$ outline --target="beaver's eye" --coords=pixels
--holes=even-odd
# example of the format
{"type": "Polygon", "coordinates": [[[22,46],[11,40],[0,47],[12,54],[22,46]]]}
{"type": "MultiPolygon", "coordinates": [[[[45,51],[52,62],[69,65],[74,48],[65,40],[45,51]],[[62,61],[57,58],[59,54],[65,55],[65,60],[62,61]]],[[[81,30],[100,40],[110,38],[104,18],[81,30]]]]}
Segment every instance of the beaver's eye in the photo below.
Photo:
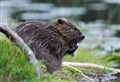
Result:
{"type": "Polygon", "coordinates": [[[57,21],[59,24],[63,24],[63,20],[62,19],[58,19],[57,21]]]}
{"type": "Polygon", "coordinates": [[[72,29],[76,31],[77,29],[78,28],[74,28],[72,29]]]}

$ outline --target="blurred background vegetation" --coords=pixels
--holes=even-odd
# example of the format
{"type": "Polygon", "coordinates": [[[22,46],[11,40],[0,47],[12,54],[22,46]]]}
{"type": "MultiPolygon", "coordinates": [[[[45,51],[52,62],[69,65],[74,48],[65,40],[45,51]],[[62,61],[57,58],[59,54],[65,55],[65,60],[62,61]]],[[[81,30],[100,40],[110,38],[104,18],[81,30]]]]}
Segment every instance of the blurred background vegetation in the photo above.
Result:
{"type": "MultiPolygon", "coordinates": [[[[67,18],[73,21],[79,26],[83,33],[86,37],[84,41],[82,43],[78,44],[79,48],[76,53],[78,54],[73,57],[69,56],[65,57],[64,61],[83,62],[87,62],[100,64],[111,67],[120,68],[120,0],[0,0],[0,25],[6,25],[13,29],[20,23],[25,21],[32,20],[43,20],[47,21],[51,20],[55,20],[56,18],[63,17],[67,18]]],[[[13,52],[9,52],[9,54],[7,54],[7,45],[6,47],[5,53],[1,52],[4,48],[3,49],[4,44],[0,46],[0,67],[3,66],[1,69],[0,73],[2,74],[2,78],[8,74],[4,72],[9,72],[8,76],[12,79],[18,78],[19,76],[23,76],[18,80],[22,80],[25,78],[30,79],[28,78],[35,77],[33,74],[35,69],[31,68],[31,69],[26,66],[29,66],[25,64],[26,67],[19,69],[19,66],[11,70],[10,74],[9,71],[14,64],[10,66],[9,64],[5,65],[6,64],[1,62],[7,62],[4,58],[7,56],[2,54],[6,54],[9,55],[10,53],[14,54],[18,53],[20,54],[24,54],[17,49],[17,51],[13,52]],[[23,68],[27,68],[27,69],[32,72],[28,73],[27,72],[27,70],[24,70],[25,71],[21,73],[23,70],[23,68]],[[10,77],[16,75],[15,70],[20,75],[13,78],[10,77]],[[9,68],[3,71],[7,66],[9,68]],[[27,77],[23,75],[25,74],[29,75],[27,77]],[[3,56],[4,60],[1,60],[3,56]]],[[[51,81],[50,79],[54,77],[55,76],[49,76],[49,82],[51,81]]],[[[23,65],[23,62],[19,62],[19,63],[23,65]]],[[[120,74],[116,77],[120,78],[120,74]]],[[[10,60],[14,61],[16,60],[12,59],[10,60]]],[[[19,61],[25,61],[23,60],[25,59],[21,60],[19,61]]],[[[4,41],[0,43],[2,44],[4,41]]],[[[71,78],[70,80],[67,82],[70,82],[71,78]]],[[[1,37],[0,40],[2,41],[1,37]]],[[[19,59],[20,58],[16,59],[19,60],[19,59]]],[[[25,82],[27,81],[22,81],[25,82]]]]}

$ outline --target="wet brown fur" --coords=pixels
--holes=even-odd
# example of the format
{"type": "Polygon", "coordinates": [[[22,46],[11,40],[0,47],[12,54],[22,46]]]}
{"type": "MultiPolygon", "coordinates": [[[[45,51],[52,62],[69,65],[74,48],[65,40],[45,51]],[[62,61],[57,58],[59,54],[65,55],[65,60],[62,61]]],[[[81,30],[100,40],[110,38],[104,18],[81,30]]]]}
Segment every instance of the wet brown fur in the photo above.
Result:
{"type": "Polygon", "coordinates": [[[64,18],[59,18],[58,20],[49,22],[43,21],[31,21],[20,24],[16,29],[16,31],[21,38],[28,44],[35,54],[37,58],[37,59],[41,59],[45,62],[47,69],[48,72],[51,73],[52,73],[57,70],[61,67],[62,60],[66,53],[74,53],[74,52],[77,48],[77,43],[81,41],[84,37],[80,37],[83,36],[79,29],[77,28],[79,27],[72,22],[64,18]]]}

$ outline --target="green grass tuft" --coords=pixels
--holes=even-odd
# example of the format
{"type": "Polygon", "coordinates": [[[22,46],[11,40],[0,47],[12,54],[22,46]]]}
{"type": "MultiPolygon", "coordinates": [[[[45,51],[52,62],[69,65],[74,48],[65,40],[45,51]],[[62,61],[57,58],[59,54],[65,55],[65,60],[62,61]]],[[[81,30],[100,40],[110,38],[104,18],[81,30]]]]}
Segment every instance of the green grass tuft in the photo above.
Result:
{"type": "Polygon", "coordinates": [[[15,82],[22,80],[31,80],[36,77],[35,72],[35,71],[34,67],[31,66],[25,56],[25,53],[21,51],[21,49],[9,40],[4,34],[0,33],[0,80],[3,82],[12,82],[17,81],[15,82]]]}
{"type": "MultiPolygon", "coordinates": [[[[111,66],[110,67],[116,62],[114,61],[106,61],[109,57],[111,59],[108,55],[107,58],[105,53],[105,55],[97,54],[96,53],[91,51],[87,49],[81,48],[82,49],[78,49],[75,54],[74,56],[67,55],[64,59],[64,61],[76,62],[87,63],[92,63],[99,64],[107,66],[111,66]]],[[[110,56],[113,58],[114,58],[114,56],[110,56]]]]}

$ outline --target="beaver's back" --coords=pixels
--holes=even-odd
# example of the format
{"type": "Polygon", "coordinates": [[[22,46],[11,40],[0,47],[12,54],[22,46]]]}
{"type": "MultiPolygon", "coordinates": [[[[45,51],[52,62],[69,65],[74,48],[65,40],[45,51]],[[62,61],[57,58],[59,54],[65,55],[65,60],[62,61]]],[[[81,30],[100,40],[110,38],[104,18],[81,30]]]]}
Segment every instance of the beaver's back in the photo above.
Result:
{"type": "Polygon", "coordinates": [[[41,21],[33,20],[35,21],[30,21],[24,22],[17,26],[15,31],[18,33],[20,30],[24,28],[29,26],[29,28],[32,28],[34,25],[35,27],[38,26],[36,27],[44,28],[44,26],[46,22],[42,21],[41,21]]]}

